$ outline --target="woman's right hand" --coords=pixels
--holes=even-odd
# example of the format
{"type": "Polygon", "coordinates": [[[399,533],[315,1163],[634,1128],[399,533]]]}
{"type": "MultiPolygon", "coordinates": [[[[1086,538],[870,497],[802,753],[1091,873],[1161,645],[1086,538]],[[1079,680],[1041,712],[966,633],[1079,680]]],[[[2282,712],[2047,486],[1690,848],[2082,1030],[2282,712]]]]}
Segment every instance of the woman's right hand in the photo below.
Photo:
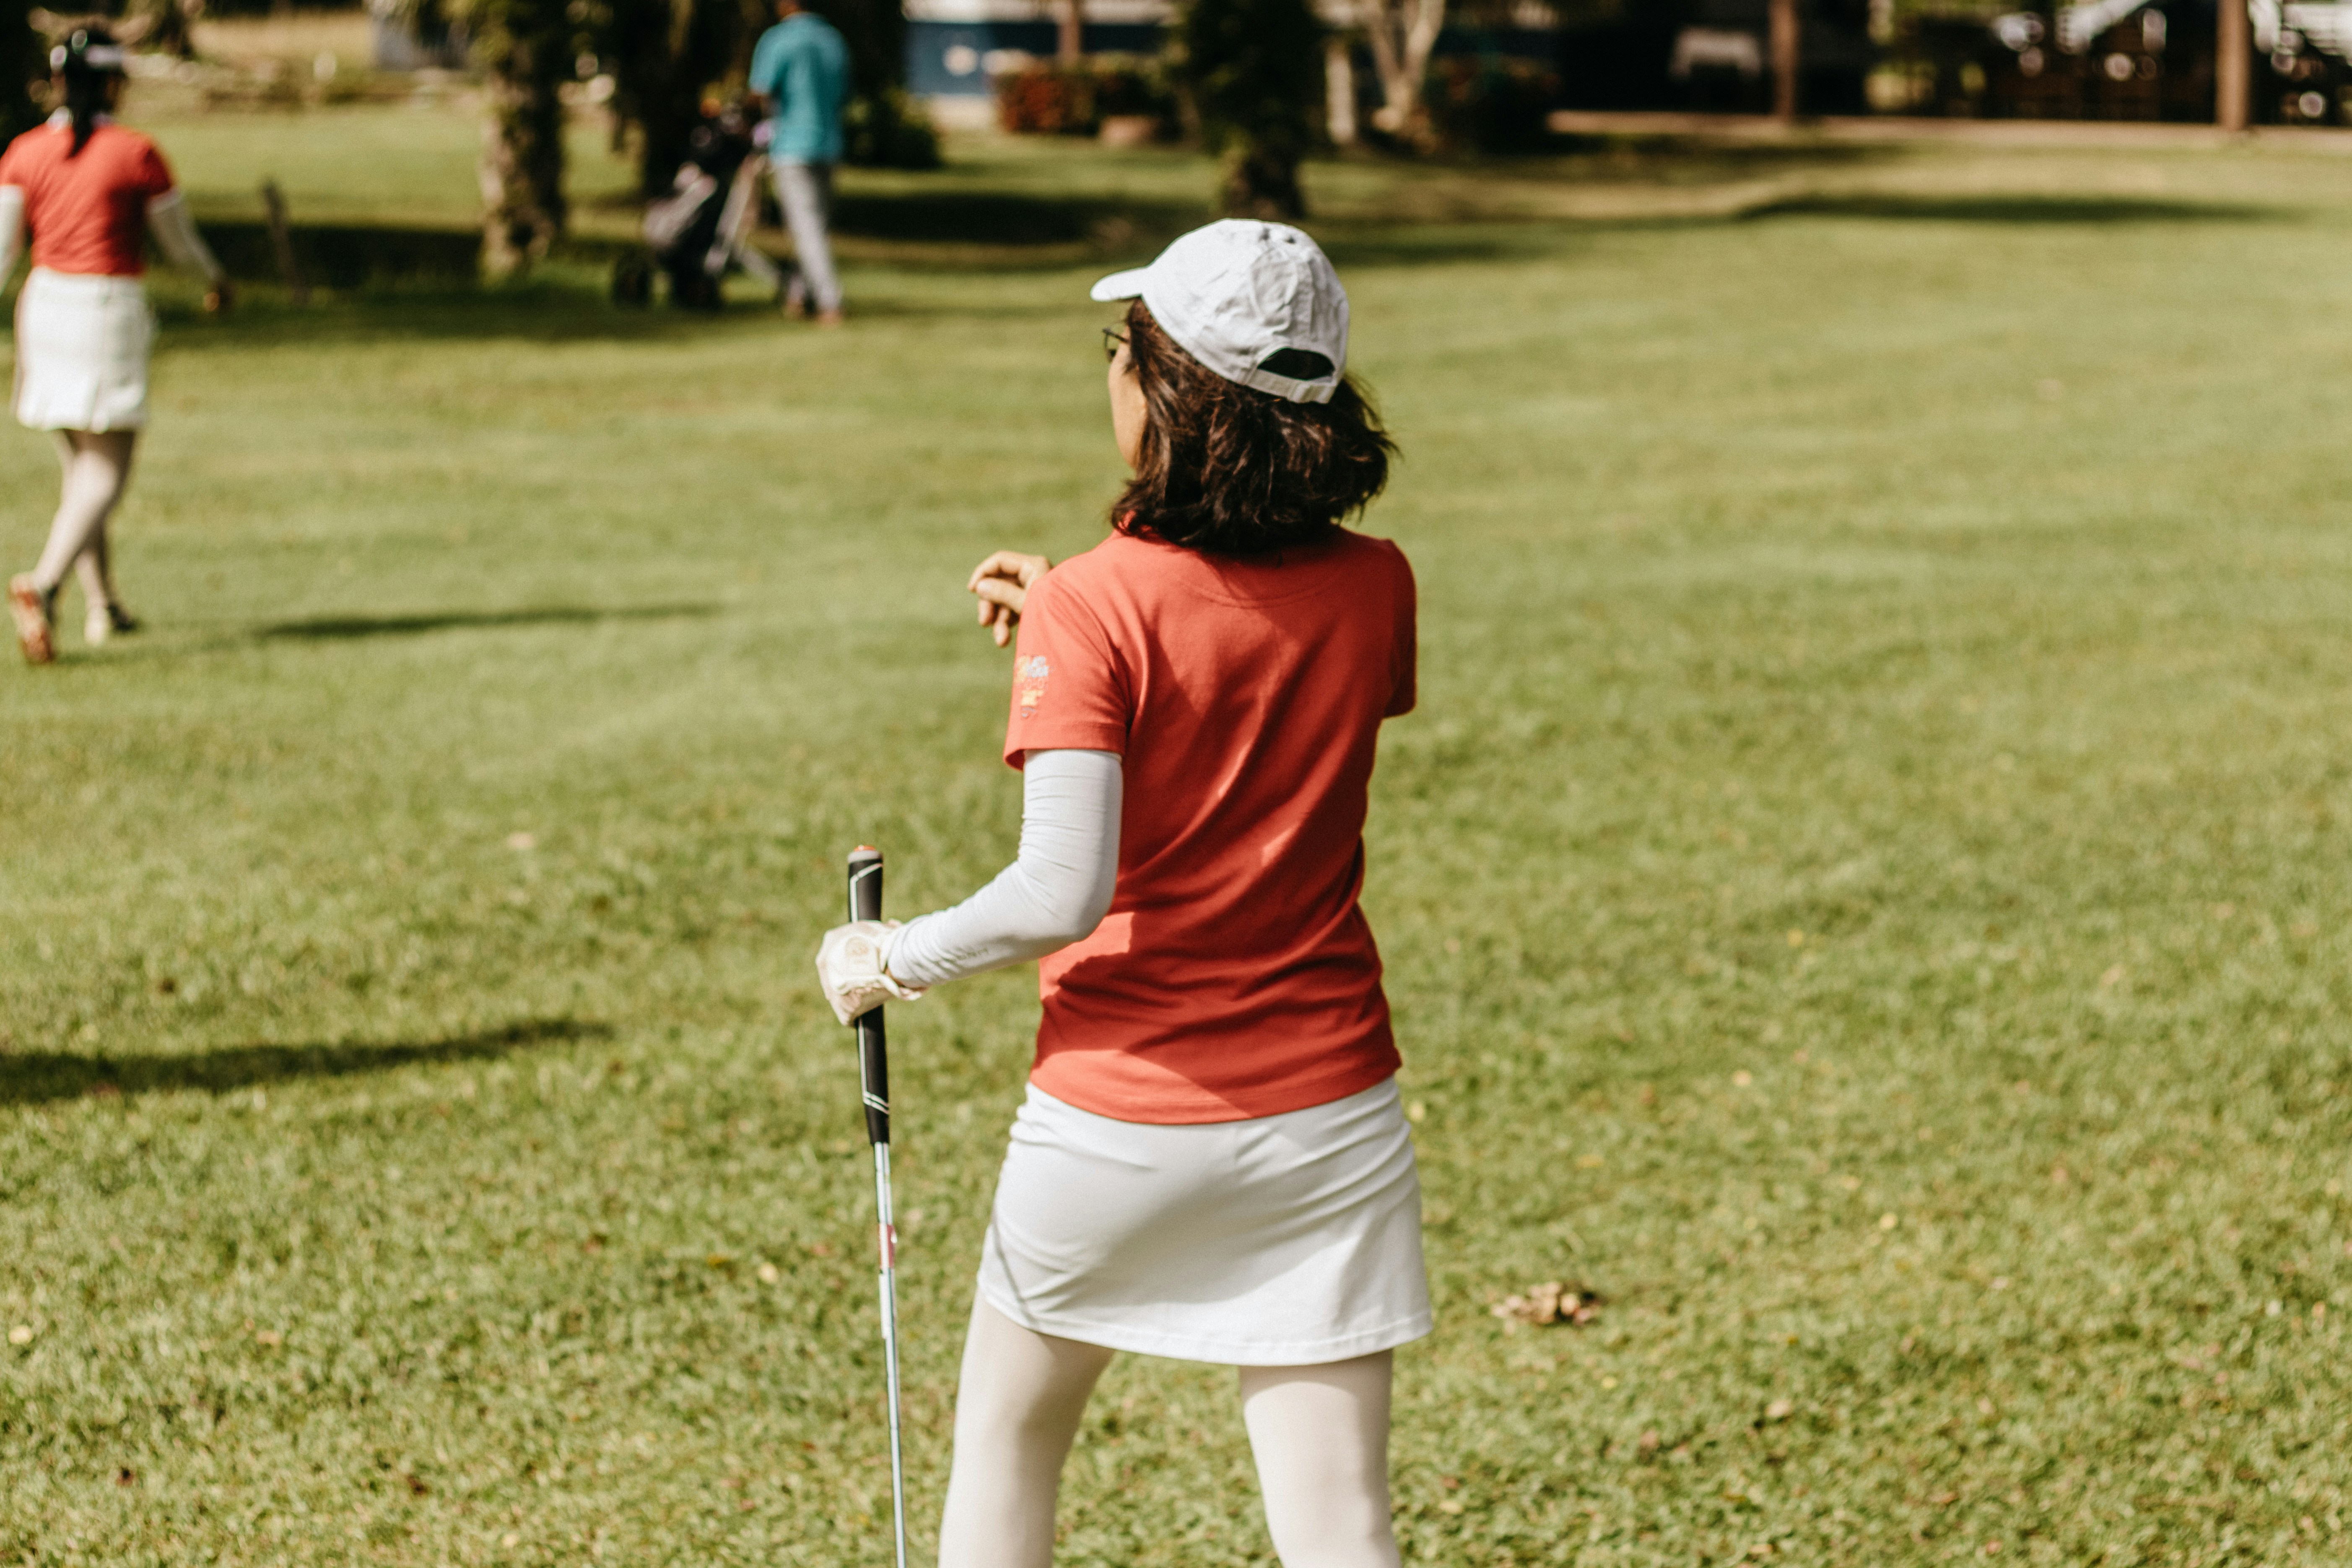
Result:
{"type": "Polygon", "coordinates": [[[212,285],[204,297],[204,308],[208,313],[218,315],[226,313],[233,308],[235,298],[234,287],[227,278],[223,278],[212,285]]]}
{"type": "Polygon", "coordinates": [[[999,550],[984,560],[974,571],[966,585],[978,600],[978,624],[989,629],[997,647],[1008,647],[1024,607],[1027,590],[1052,567],[1048,557],[999,550]]]}

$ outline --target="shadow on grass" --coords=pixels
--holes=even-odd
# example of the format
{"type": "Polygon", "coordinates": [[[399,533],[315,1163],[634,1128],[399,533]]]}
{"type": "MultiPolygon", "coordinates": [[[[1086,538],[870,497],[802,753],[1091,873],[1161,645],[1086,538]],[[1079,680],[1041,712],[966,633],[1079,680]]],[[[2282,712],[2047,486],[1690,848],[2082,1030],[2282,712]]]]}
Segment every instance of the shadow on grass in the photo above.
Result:
{"type": "MultiPolygon", "coordinates": [[[[1644,174],[1727,174],[1747,179],[1779,173],[1835,168],[1843,169],[1892,161],[1905,155],[1904,150],[1890,144],[1827,142],[1790,143],[1746,142],[1690,132],[1574,134],[1554,138],[1551,159],[1580,175],[1607,172],[1608,165],[1643,164],[1644,174]]],[[[1514,163],[1497,159],[1491,165],[1507,172],[1514,163]]]]}
{"type": "Polygon", "coordinates": [[[904,193],[864,193],[841,196],[834,210],[834,229],[847,236],[916,244],[1057,247],[1087,240],[1112,248],[1158,237],[1172,237],[1202,222],[1206,205],[1081,197],[1052,197],[1006,192],[971,191],[921,191],[904,193]]]}
{"type": "Polygon", "coordinates": [[[2127,224],[2241,223],[2261,221],[2281,216],[2272,209],[2248,204],[2208,203],[2123,195],[2046,196],[2027,195],[1938,196],[1873,194],[1823,195],[1793,197],[1757,206],[1745,216],[1754,218],[1796,216],[1819,216],[1909,221],[1960,222],[2021,226],[2085,226],[2127,224]]]}
{"type": "Polygon", "coordinates": [[[58,1052],[32,1052],[0,1056],[0,1105],[27,1105],[92,1095],[105,1097],[189,1090],[217,1093],[297,1078],[331,1078],[386,1071],[411,1065],[451,1063],[499,1058],[525,1048],[608,1038],[614,1031],[604,1024],[570,1019],[538,1019],[486,1031],[428,1041],[367,1045],[244,1046],[184,1056],[113,1058],[58,1052]]]}
{"type": "Polygon", "coordinates": [[[418,635],[446,630],[509,628],[542,626],[592,625],[604,622],[713,616],[720,612],[712,605],[677,605],[607,609],[561,606],[499,612],[465,612],[373,616],[328,616],[262,626],[253,634],[257,639],[324,641],[418,635]]]}

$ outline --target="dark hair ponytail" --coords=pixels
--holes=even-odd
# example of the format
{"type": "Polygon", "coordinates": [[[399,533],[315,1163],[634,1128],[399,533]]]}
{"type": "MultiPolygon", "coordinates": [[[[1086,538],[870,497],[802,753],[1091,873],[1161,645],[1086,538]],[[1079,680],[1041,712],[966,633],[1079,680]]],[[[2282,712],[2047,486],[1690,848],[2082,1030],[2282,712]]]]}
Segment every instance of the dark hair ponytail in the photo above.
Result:
{"type": "Polygon", "coordinates": [[[67,40],[51,50],[51,66],[62,83],[64,104],[70,117],[73,140],[68,158],[79,154],[96,130],[99,117],[110,109],[110,81],[121,74],[122,48],[104,28],[91,26],[77,28],[67,40]]]}

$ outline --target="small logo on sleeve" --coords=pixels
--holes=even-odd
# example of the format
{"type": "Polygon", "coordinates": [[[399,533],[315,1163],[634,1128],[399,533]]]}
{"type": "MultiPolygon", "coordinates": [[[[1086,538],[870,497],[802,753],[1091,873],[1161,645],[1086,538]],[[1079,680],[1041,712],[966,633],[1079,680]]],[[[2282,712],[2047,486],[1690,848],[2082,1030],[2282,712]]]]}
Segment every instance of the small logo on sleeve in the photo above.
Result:
{"type": "Polygon", "coordinates": [[[1049,668],[1045,656],[1038,655],[1016,660],[1016,698],[1019,715],[1024,719],[1034,717],[1044,699],[1049,668]]]}

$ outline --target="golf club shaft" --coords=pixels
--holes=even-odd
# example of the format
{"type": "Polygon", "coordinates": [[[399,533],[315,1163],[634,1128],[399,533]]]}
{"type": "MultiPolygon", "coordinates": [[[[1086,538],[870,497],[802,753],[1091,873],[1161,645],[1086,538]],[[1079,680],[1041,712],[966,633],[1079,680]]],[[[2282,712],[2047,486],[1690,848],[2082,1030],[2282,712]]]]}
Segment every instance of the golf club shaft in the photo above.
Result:
{"type": "Polygon", "coordinates": [[[888,1144],[883,1142],[873,1146],[880,1237],[879,1303],[885,1353],[897,1568],[907,1568],[907,1548],[900,1409],[900,1379],[895,1299],[895,1229],[892,1215],[888,1144]]]}
{"type": "MultiPolygon", "coordinates": [[[[898,1357],[895,1295],[895,1233],[890,1179],[887,1036],[882,1007],[877,1006],[856,1020],[864,1115],[874,1157],[878,1243],[878,1296],[885,1352],[897,1568],[906,1568],[907,1561],[898,1357]]],[[[881,919],[884,858],[877,849],[860,846],[848,859],[848,916],[853,921],[881,919]]]]}

